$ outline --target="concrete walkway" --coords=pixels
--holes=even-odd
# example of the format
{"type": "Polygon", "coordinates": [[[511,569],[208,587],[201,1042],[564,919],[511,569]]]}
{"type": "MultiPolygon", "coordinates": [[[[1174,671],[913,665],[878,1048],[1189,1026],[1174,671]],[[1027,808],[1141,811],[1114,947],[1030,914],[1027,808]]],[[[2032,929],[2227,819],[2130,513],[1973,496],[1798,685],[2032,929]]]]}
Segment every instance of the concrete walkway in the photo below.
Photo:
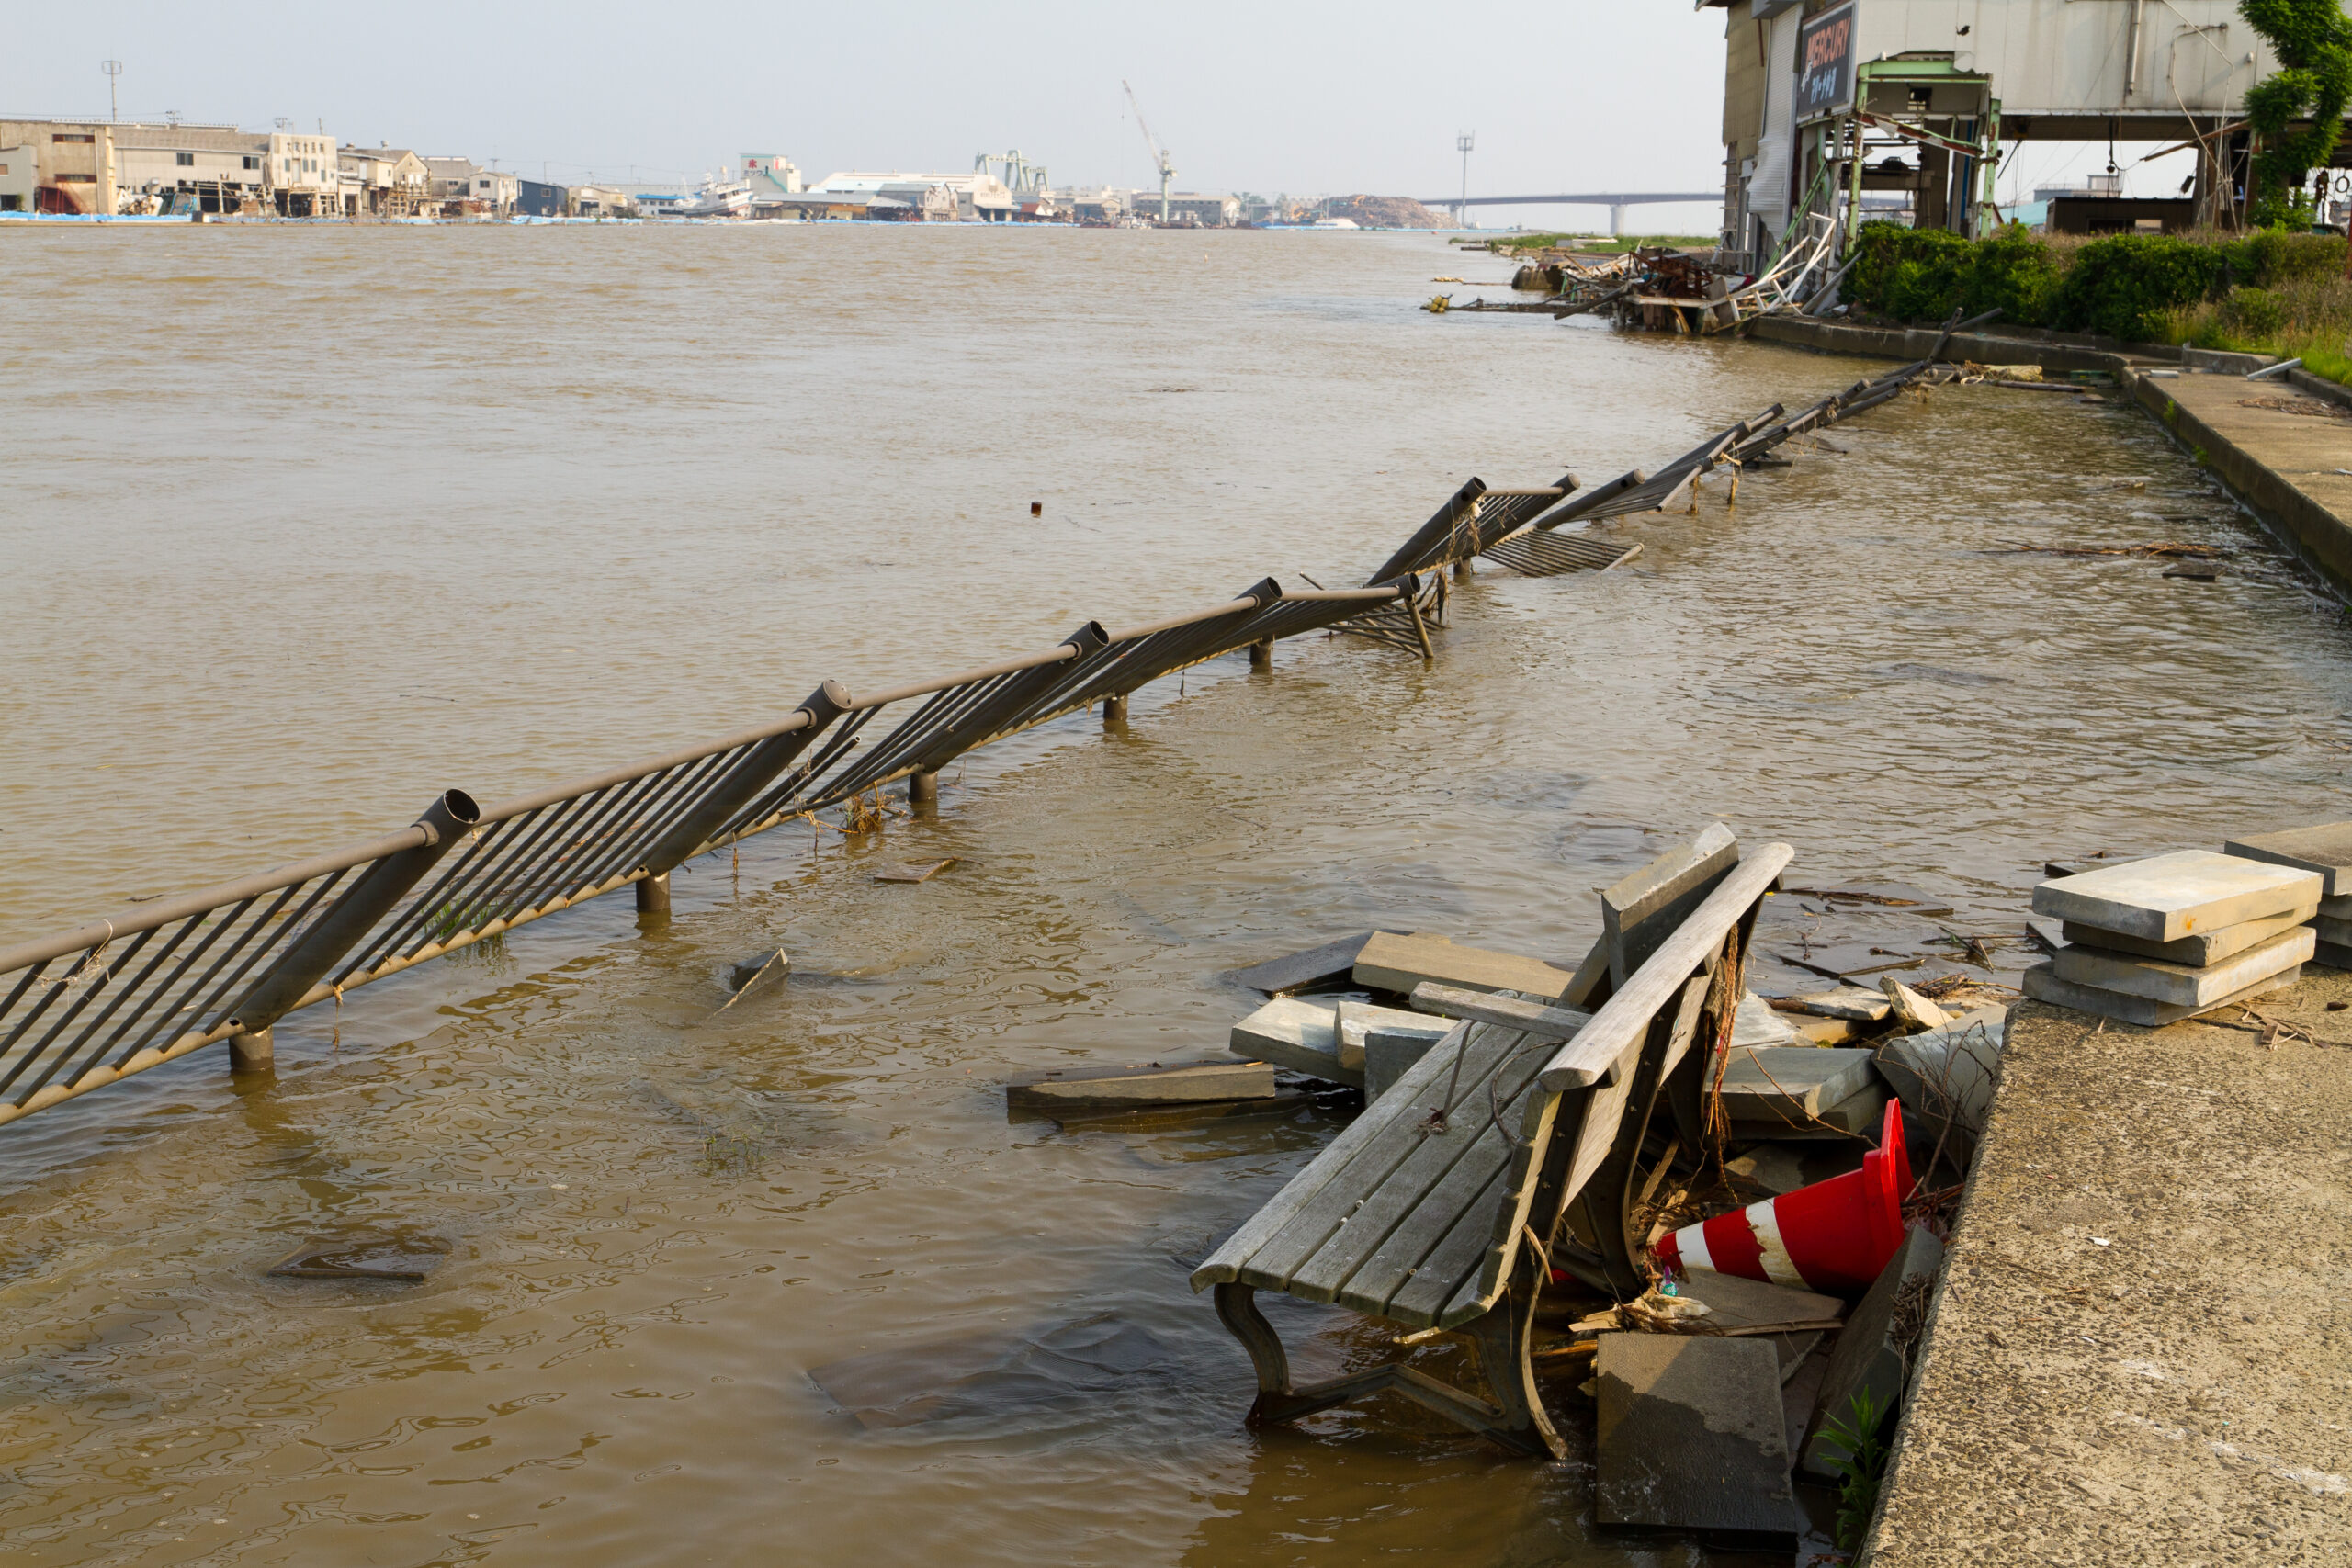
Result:
{"type": "Polygon", "coordinates": [[[2261,1003],[2261,1012],[2309,1033],[2264,1043],[2256,1018],[2197,1021],[2149,1032],[2029,1001],[2012,1010],[1996,1106],[1970,1181],[1939,1300],[1923,1339],[1907,1417],[1866,1562],[1871,1568],[2012,1564],[2337,1564],[2352,1562],[2352,975],[2313,968],[2295,988],[2261,1003]]]}
{"type": "Polygon", "coordinates": [[[2158,418],[2184,446],[2218,474],[2240,499],[2254,509],[2272,533],[2325,578],[2339,594],[2352,596],[2352,410],[2304,393],[2275,378],[2251,382],[2237,375],[2184,371],[2176,377],[2157,378],[2129,369],[2123,373],[2132,396],[2158,418]]]}

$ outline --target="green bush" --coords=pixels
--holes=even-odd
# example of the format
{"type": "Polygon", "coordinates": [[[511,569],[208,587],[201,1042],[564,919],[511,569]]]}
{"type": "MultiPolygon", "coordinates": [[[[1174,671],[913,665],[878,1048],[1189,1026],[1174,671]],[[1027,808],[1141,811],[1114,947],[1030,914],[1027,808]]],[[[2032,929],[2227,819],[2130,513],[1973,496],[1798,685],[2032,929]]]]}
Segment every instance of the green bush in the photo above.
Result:
{"type": "Polygon", "coordinates": [[[2219,246],[2229,267],[2229,281],[2268,289],[2301,278],[2341,276],[2345,271],[2346,242],[2342,236],[2294,232],[2276,228],[2260,230],[2239,239],[2222,242],[2219,246]]]}
{"type": "Polygon", "coordinates": [[[1948,231],[1914,229],[1884,221],[1872,221],[1857,229],[1855,243],[1860,254],[1847,282],[1845,296],[1874,312],[1906,320],[1946,319],[1960,300],[1971,262],[1972,243],[1948,231]]]}
{"type": "Polygon", "coordinates": [[[1972,317],[1998,308],[2006,323],[2026,326],[2044,325],[2064,274],[2048,245],[2019,223],[2011,223],[1976,245],[1963,299],[1965,314],[1972,317]]]}
{"type": "Polygon", "coordinates": [[[2243,285],[2232,290],[2220,313],[2228,330],[2238,338],[2263,339],[2278,334],[2288,323],[2288,310],[2274,291],[2243,285]]]}
{"type": "Polygon", "coordinates": [[[2051,325],[2142,342],[2164,331],[2173,312],[2208,299],[2220,282],[2223,259],[2218,246],[2203,245],[2172,236],[2132,234],[2098,239],[2082,246],[2056,294],[2051,325]]]}

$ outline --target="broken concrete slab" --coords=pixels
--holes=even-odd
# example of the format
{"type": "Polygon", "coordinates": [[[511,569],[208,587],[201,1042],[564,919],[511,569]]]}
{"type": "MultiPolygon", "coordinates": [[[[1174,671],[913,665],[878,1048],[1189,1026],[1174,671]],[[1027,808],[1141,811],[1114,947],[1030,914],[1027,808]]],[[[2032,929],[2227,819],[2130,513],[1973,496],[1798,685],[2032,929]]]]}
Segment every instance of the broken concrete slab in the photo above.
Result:
{"type": "Polygon", "coordinates": [[[1894,1256],[1853,1310],[1834,1348],[1798,1464],[1806,1473],[1824,1479],[1837,1479],[1830,1463],[1847,1451],[1823,1430],[1829,1419],[1849,1420],[1851,1399],[1866,1389],[1878,1411],[1890,1412],[1900,1403],[1908,1379],[1910,1351],[1925,1321],[1928,1298],[1942,1262],[1943,1246],[1923,1227],[1911,1226],[1894,1256]]]}
{"type": "Polygon", "coordinates": [[[2116,953],[2083,943],[2072,944],[2051,961],[2056,977],[2076,985],[2132,995],[2193,1010],[2204,1008],[2311,958],[2317,934],[2312,927],[2297,925],[2241,953],[2210,965],[2196,967],[2116,953]]]}
{"type": "Polygon", "coordinates": [[[1731,1044],[1734,1049],[1792,1044],[1802,1039],[1797,1030],[1773,1010],[1769,1002],[1752,992],[1746,992],[1736,1010],[1734,1029],[1731,1044]]]}
{"type": "Polygon", "coordinates": [[[1784,1385],[1804,1356],[1821,1340],[1824,1324],[1834,1326],[1845,1318],[1848,1305],[1838,1297],[1699,1269],[1685,1276],[1677,1286],[1683,1297],[1703,1303],[1710,1310],[1690,1330],[1697,1333],[1766,1338],[1774,1345],[1779,1358],[1779,1379],[1784,1385]]]}
{"type": "Polygon", "coordinates": [[[1609,947],[1609,970],[1612,986],[1622,987],[1640,966],[1738,863],[1737,839],[1720,821],[1707,827],[1691,841],[1675,847],[1635,872],[1600,891],[1604,936],[1609,947]]]}
{"type": "Polygon", "coordinates": [[[1874,1023],[1889,1018],[1893,1004],[1882,991],[1857,987],[1842,987],[1835,990],[1773,999],[1771,1004],[1776,1011],[1874,1023]]]}
{"type": "Polygon", "coordinates": [[[1424,1033],[1431,1043],[1443,1035],[1452,1025],[1431,1020],[1428,1015],[1347,998],[1336,1004],[1337,1055],[1341,1067],[1361,1073],[1365,1070],[1367,1033],[1374,1028],[1388,1032],[1415,1031],[1424,1033]]]}
{"type": "Polygon", "coordinates": [[[1364,1041],[1364,1092],[1368,1101],[1383,1096],[1408,1069],[1452,1033],[1449,1028],[1434,1033],[1417,1026],[1410,1030],[1376,1028],[1367,1031],[1364,1041]]]}
{"type": "Polygon", "coordinates": [[[1272,1098],[1279,1091],[1273,1067],[1263,1061],[1187,1063],[1166,1067],[1084,1069],[1037,1074],[1006,1085],[1007,1103],[1012,1109],[1050,1112],[1084,1107],[1134,1109],[1138,1107],[1272,1098]]]}
{"type": "Polygon", "coordinates": [[[1317,947],[1226,972],[1222,977],[1241,986],[1261,991],[1271,997],[1281,997],[1313,987],[1340,984],[1351,980],[1352,967],[1363,945],[1377,932],[1367,931],[1333,940],[1317,947]]]}
{"type": "Polygon", "coordinates": [[[1950,1015],[1935,1003],[1891,976],[1882,977],[1880,988],[1888,1000],[1894,1019],[1899,1028],[1915,1032],[1940,1028],[1951,1021],[1950,1015]]]}
{"type": "Polygon", "coordinates": [[[2315,872],[2205,851],[2177,852],[2043,883],[2033,889],[2032,908],[2040,914],[2152,941],[2165,942],[2292,910],[2321,897],[2322,876],[2315,872]]]}
{"type": "Polygon", "coordinates": [[[1556,998],[1573,976],[1570,972],[1529,957],[1455,944],[1442,938],[1419,933],[1404,937],[1377,931],[1361,951],[1351,972],[1359,985],[1407,995],[1425,980],[1476,991],[1515,991],[1529,997],[1556,998]]]}
{"type": "Polygon", "coordinates": [[[1799,1525],[1790,1483],[1777,1356],[1774,1348],[1762,1340],[1618,1332],[1600,1335],[1595,1363],[1599,1412],[1596,1443],[1598,1522],[1606,1527],[1682,1529],[1780,1538],[1792,1537],[1799,1525]]]}
{"type": "Polygon", "coordinates": [[[450,1244],[439,1236],[360,1232],[339,1237],[309,1241],[266,1272],[278,1278],[381,1280],[398,1282],[421,1282],[450,1255],[450,1244]]]}
{"type": "Polygon", "coordinates": [[[1891,1093],[1884,1082],[1875,1080],[1856,1093],[1809,1116],[1798,1111],[1776,1109],[1768,1102],[1748,1102],[1758,1106],[1755,1115],[1732,1118],[1729,1134],[1734,1141],[1778,1141],[1847,1140],[1876,1134],[1891,1093]]]}
{"type": "Polygon", "coordinates": [[[1234,1054],[1331,1081],[1363,1087],[1363,1073],[1343,1067],[1338,1056],[1337,1010],[1293,998],[1277,998],[1233,1026],[1228,1043],[1234,1054]]]}
{"type": "Polygon", "coordinates": [[[2021,987],[2031,998],[2150,1028],[2160,1027],[2292,986],[2300,976],[2300,965],[2290,968],[2201,1007],[2164,1003],[2147,998],[2071,982],[2056,975],[2049,962],[2025,970],[2020,979],[2021,987]]]}
{"type": "Polygon", "coordinates": [[[1787,1020],[1798,1032],[1800,1043],[1815,1047],[1837,1047],[1860,1038],[1867,1026],[1850,1020],[1792,1015],[1787,1020]]]}
{"type": "Polygon", "coordinates": [[[2315,872],[2323,877],[2322,897],[2352,896],[2352,821],[2337,821],[2307,827],[2232,838],[2224,845],[2227,854],[2315,872]]]}
{"type": "Polygon", "coordinates": [[[1815,1115],[1854,1096],[1877,1078],[1871,1051],[1864,1049],[1826,1049],[1800,1046],[1735,1049],[1727,1054],[1720,1083],[1724,1108],[1735,1122],[1789,1113],[1815,1115]]]}
{"type": "Polygon", "coordinates": [[[2231,957],[2302,923],[2319,923],[2323,940],[2326,940],[2324,911],[2320,904],[2305,904],[2287,912],[2191,935],[2171,942],[2154,942],[2074,922],[2064,922],[2058,927],[2061,940],[2048,946],[2053,954],[2063,946],[2077,942],[2132,955],[2199,967],[2231,957]]]}
{"type": "Polygon", "coordinates": [[[1906,1109],[1936,1127],[1954,1126],[1973,1139],[1982,1134],[1992,1100],[2007,1009],[1994,1006],[1965,1016],[1935,1032],[1891,1040],[1876,1051],[1877,1067],[1906,1109]]]}
{"type": "Polygon", "coordinates": [[[791,971],[791,960],[786,952],[779,950],[763,957],[731,965],[729,980],[734,994],[718,1010],[722,1012],[776,988],[787,979],[791,971]]]}

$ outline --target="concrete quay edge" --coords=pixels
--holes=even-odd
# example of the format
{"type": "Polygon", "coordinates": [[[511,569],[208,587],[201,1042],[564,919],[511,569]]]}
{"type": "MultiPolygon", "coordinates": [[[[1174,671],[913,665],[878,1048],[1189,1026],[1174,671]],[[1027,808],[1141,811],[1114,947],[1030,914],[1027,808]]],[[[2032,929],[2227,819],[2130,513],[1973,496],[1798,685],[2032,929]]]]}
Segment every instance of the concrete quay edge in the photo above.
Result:
{"type": "Polygon", "coordinates": [[[2352,974],[2313,968],[2293,987],[2257,1005],[2302,1032],[2268,1043],[2237,1010],[2149,1031],[2032,1001],[2012,1009],[1992,1111],[1954,1227],[1942,1280],[1915,1357],[1908,1399],[1862,1568],[1953,1568],[1982,1563],[2312,1565],[2352,1561],[2352,1012],[2326,1010],[2352,1000],[2352,974]]]}

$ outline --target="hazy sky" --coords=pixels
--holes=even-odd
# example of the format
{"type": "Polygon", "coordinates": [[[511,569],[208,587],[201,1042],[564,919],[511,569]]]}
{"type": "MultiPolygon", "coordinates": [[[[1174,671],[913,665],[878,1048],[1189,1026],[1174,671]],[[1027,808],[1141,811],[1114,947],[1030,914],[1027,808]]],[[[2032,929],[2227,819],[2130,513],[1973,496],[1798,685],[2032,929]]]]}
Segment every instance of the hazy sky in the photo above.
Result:
{"type": "MultiPolygon", "coordinates": [[[[1461,183],[1455,134],[1473,130],[1472,194],[1720,188],[1723,13],[1677,0],[1462,10],[1372,0],[1347,6],[1268,1],[1109,7],[1024,0],[976,7],[883,0],[851,6],[678,0],[662,8],[603,0],[479,5],[430,0],[349,7],[258,1],[228,13],[193,5],[86,0],[17,12],[0,62],[0,113],[102,115],[109,108],[102,60],[119,59],[124,118],[185,117],[266,128],[280,116],[350,141],[460,154],[553,179],[695,179],[748,151],[786,152],[812,182],[837,169],[964,170],[978,152],[1016,149],[1048,165],[1056,184],[1157,185],[1120,82],[1131,80],[1154,133],[1173,154],[1180,189],[1437,197],[1461,183]]],[[[2033,145],[2006,171],[2003,192],[2103,167],[2107,150],[2033,145]]],[[[1600,227],[1607,213],[1590,208],[1486,209],[1485,222],[1600,227]]],[[[1688,207],[1640,209],[1634,222],[1650,231],[1712,229],[1714,211],[1688,207]]],[[[2185,155],[2132,174],[2127,189],[2162,195],[2185,173],[2185,155]]]]}
{"type": "Polygon", "coordinates": [[[537,176],[543,160],[557,179],[657,171],[694,178],[745,150],[786,152],[813,181],[837,167],[967,170],[976,152],[1016,148],[1048,165],[1056,183],[1157,184],[1119,84],[1131,80],[1153,132],[1173,154],[1180,188],[1437,196],[1458,186],[1457,131],[1474,130],[1473,194],[1641,186],[1699,190],[1721,186],[1722,15],[1677,1],[1477,9],[1387,4],[1201,3],[1108,6],[1030,0],[975,6],[874,0],[844,6],[683,0],[662,6],[608,3],[283,5],[266,0],[238,7],[85,0],[17,11],[0,62],[0,112],[89,115],[108,111],[102,59],[119,58],[124,117],[183,116],[265,127],[280,115],[352,141],[469,155],[537,176]]]}

